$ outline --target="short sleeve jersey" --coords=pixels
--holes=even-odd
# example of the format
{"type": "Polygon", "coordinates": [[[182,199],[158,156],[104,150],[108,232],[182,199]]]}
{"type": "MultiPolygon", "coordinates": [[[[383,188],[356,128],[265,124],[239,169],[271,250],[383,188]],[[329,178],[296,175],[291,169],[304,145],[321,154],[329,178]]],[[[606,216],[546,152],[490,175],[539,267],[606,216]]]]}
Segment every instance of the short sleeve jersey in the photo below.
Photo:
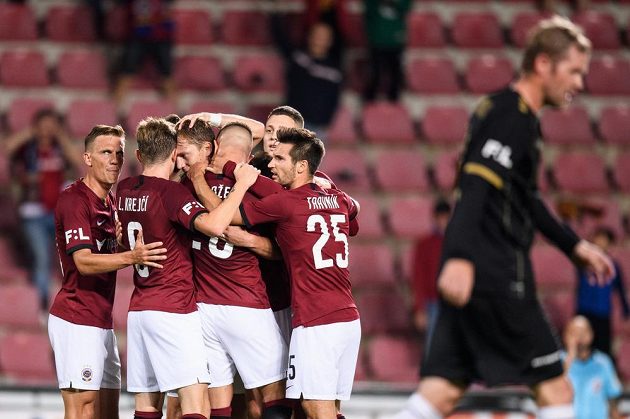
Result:
{"type": "Polygon", "coordinates": [[[184,186],[179,183],[159,178],[142,175],[128,178],[120,182],[117,189],[117,206],[119,218],[123,229],[123,244],[128,248],[134,248],[138,232],[142,231],[145,243],[160,241],[167,250],[167,259],[161,262],[163,268],[159,269],[138,265],[134,266],[134,282],[135,288],[131,298],[129,310],[134,311],[152,310],[176,313],[188,313],[196,310],[195,291],[193,280],[193,267],[190,253],[191,241],[191,233],[194,229],[194,219],[207,211],[184,186]]]}
{"type": "Polygon", "coordinates": [[[56,243],[63,273],[62,286],[51,307],[50,313],[71,323],[107,329],[112,329],[112,309],[115,295],[116,271],[92,275],[81,275],[76,266],[72,254],[81,249],[90,249],[93,253],[106,254],[116,253],[115,219],[114,196],[110,193],[104,200],[97,196],[82,180],[78,180],[65,189],[60,195],[55,212],[56,243]]]}
{"type": "Polygon", "coordinates": [[[276,224],[276,239],[282,252],[291,282],[291,304],[293,311],[292,327],[303,326],[311,326],[353,320],[359,317],[352,295],[348,267],[349,256],[348,241],[349,220],[356,216],[357,209],[350,197],[343,192],[335,190],[323,190],[312,182],[292,190],[284,190],[258,201],[242,203],[241,213],[247,226],[271,222],[276,224]]]}
{"type": "MultiPolygon", "coordinates": [[[[197,233],[194,237],[192,243],[194,267],[194,277],[197,290],[197,301],[202,303],[238,306],[254,308],[269,308],[269,302],[256,255],[248,250],[231,244],[217,237],[210,237],[197,233]]],[[[235,182],[227,177],[207,172],[205,176],[206,181],[215,194],[223,200],[228,196],[235,182]]],[[[194,187],[189,179],[185,178],[182,183],[194,194],[194,187]]],[[[244,198],[245,202],[256,199],[247,193],[244,198]]]]}

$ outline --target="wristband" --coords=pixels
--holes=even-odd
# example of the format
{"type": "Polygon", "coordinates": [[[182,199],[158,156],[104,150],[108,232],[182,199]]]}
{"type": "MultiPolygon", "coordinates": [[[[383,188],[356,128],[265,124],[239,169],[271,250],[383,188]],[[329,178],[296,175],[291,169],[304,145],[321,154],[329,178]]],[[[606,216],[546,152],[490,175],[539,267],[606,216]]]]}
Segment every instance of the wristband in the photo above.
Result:
{"type": "Polygon", "coordinates": [[[220,127],[222,122],[222,114],[216,113],[210,113],[210,115],[209,122],[211,126],[216,127],[220,127]]]}

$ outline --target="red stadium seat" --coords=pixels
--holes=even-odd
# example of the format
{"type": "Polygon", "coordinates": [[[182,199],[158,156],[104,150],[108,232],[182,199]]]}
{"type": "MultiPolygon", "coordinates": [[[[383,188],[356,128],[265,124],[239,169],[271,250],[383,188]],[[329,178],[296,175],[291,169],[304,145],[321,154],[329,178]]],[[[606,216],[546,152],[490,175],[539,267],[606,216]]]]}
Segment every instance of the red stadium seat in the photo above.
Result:
{"type": "Polygon", "coordinates": [[[46,30],[46,35],[49,40],[61,42],[93,42],[95,39],[95,33],[91,11],[87,7],[70,5],[56,5],[51,7],[48,11],[45,24],[46,30]]]}
{"type": "Polygon", "coordinates": [[[458,162],[461,152],[459,151],[447,151],[438,155],[434,160],[433,175],[437,188],[443,191],[449,191],[453,189],[454,190],[458,167],[458,162]]]}
{"type": "Polygon", "coordinates": [[[406,149],[404,150],[389,150],[379,152],[376,158],[375,173],[377,183],[382,190],[386,192],[404,191],[421,192],[426,192],[429,188],[429,184],[427,176],[427,170],[423,155],[412,150],[406,149]]]}
{"type": "MultiPolygon", "coordinates": [[[[349,259],[350,278],[354,289],[372,289],[376,286],[387,286],[395,284],[396,278],[394,270],[394,258],[390,247],[386,244],[367,244],[353,243],[350,248],[349,259]]],[[[359,218],[359,225],[361,229],[361,217],[359,218]]],[[[359,230],[360,235],[362,230],[359,230]]]]}
{"type": "Polygon", "coordinates": [[[259,11],[247,10],[228,10],[223,14],[221,31],[223,42],[228,45],[242,45],[259,46],[270,45],[272,41],[270,29],[270,23],[268,14],[259,11]]]}
{"type": "Polygon", "coordinates": [[[14,4],[4,2],[0,4],[0,40],[5,41],[29,41],[37,39],[37,23],[35,15],[32,9],[26,4],[14,4]]]}
{"type": "Polygon", "coordinates": [[[614,17],[610,14],[603,12],[592,10],[586,10],[575,14],[571,20],[582,27],[586,35],[591,41],[595,50],[610,49],[619,49],[621,44],[617,24],[614,17]]]}
{"type": "Polygon", "coordinates": [[[456,71],[453,62],[448,58],[440,58],[435,57],[431,58],[423,58],[413,59],[406,68],[406,77],[409,88],[415,92],[425,94],[453,94],[458,93],[460,89],[458,84],[456,71]]]}
{"type": "Polygon", "coordinates": [[[580,225],[580,230],[585,237],[590,237],[596,228],[603,226],[611,229],[618,238],[620,238],[624,236],[623,216],[618,202],[612,198],[606,199],[599,198],[601,199],[589,199],[588,204],[590,207],[599,208],[601,209],[601,214],[594,214],[586,212],[582,217],[580,225]]]}
{"type": "Polygon", "coordinates": [[[49,83],[48,71],[44,56],[40,51],[31,50],[18,49],[3,52],[0,58],[0,82],[8,87],[46,87],[49,83]]]}
{"type": "Polygon", "coordinates": [[[367,44],[367,38],[364,23],[364,17],[362,14],[354,13],[348,13],[346,17],[346,23],[343,32],[344,40],[349,47],[365,47],[367,44]]]}
{"type": "Polygon", "coordinates": [[[107,39],[113,42],[123,42],[129,37],[129,25],[121,24],[121,22],[127,22],[129,18],[127,5],[122,4],[112,5],[106,13],[105,28],[105,32],[107,39]]]}
{"type": "Polygon", "coordinates": [[[562,109],[550,109],[545,112],[541,119],[541,125],[543,137],[547,143],[568,146],[575,145],[592,145],[595,140],[591,127],[589,116],[587,110],[581,106],[572,106],[562,109]]]}
{"type": "MultiPolygon", "coordinates": [[[[133,269],[125,268],[125,272],[119,280],[120,284],[116,288],[116,293],[112,312],[114,325],[114,330],[127,331],[127,317],[130,299],[134,289],[133,284],[133,269]],[[131,277],[131,282],[130,280],[126,277],[131,277]]],[[[121,277],[121,272],[117,275],[121,277]]]]}
{"type": "MultiPolygon", "coordinates": [[[[0,239],[0,279],[1,287],[10,284],[25,286],[27,283],[28,274],[25,269],[18,265],[17,260],[15,246],[12,239],[0,239]]],[[[5,152],[0,159],[2,167],[2,172],[3,182],[5,185],[9,183],[9,161],[5,152]]],[[[10,214],[16,211],[13,208],[11,211],[3,212],[3,219],[6,213],[6,219],[11,220],[10,214]]],[[[4,200],[10,205],[15,205],[11,200],[4,200]]],[[[7,210],[3,206],[0,210],[7,210]]],[[[11,225],[13,228],[16,224],[11,225]]]]}
{"type": "MultiPolygon", "coordinates": [[[[359,229],[358,238],[361,239],[365,239],[382,238],[384,234],[383,221],[382,212],[380,208],[379,200],[372,195],[363,195],[359,196],[353,196],[354,199],[360,203],[360,212],[358,216],[359,229]]],[[[352,257],[354,257],[354,245],[351,250],[353,250],[352,257]]]]}
{"type": "Polygon", "coordinates": [[[107,63],[103,54],[97,50],[70,50],[61,54],[57,68],[57,78],[62,87],[71,88],[105,89],[108,87],[107,70],[107,63]]]}
{"type": "Polygon", "coordinates": [[[39,318],[39,298],[37,290],[33,286],[22,284],[15,284],[11,285],[3,285],[0,289],[0,326],[7,327],[24,329],[25,328],[37,329],[40,327],[39,318]]]}
{"type": "Polygon", "coordinates": [[[431,199],[424,197],[404,197],[400,198],[394,198],[390,201],[389,210],[389,223],[393,234],[400,238],[414,239],[429,233],[432,227],[431,219],[432,221],[433,203],[431,199]]]}
{"type": "Polygon", "coordinates": [[[614,167],[614,177],[616,185],[620,188],[622,192],[630,193],[630,152],[625,152],[621,153],[617,156],[614,167]]]}
{"type": "Polygon", "coordinates": [[[49,339],[46,333],[29,333],[20,331],[16,333],[3,336],[0,340],[0,370],[4,375],[10,379],[13,384],[27,384],[52,385],[56,383],[56,374],[55,374],[53,353],[50,349],[50,344],[49,339]]]}
{"type": "Polygon", "coordinates": [[[359,349],[355,371],[354,381],[365,381],[368,377],[368,373],[366,365],[364,349],[361,346],[359,349]]]}
{"type": "Polygon", "coordinates": [[[40,110],[47,109],[51,109],[55,106],[52,101],[47,99],[23,98],[18,98],[13,100],[7,113],[7,123],[9,131],[14,132],[19,131],[31,125],[34,115],[40,110]]]}
{"type": "Polygon", "coordinates": [[[549,14],[531,11],[522,11],[524,12],[517,13],[512,20],[510,37],[513,44],[520,48],[524,47],[530,30],[540,21],[550,16],[549,14]]]}
{"type": "Polygon", "coordinates": [[[455,45],[462,48],[499,48],[503,47],[503,38],[500,24],[496,14],[489,12],[461,12],[455,15],[452,28],[452,35],[455,45]]]}
{"type": "Polygon", "coordinates": [[[616,104],[618,105],[603,107],[599,120],[599,132],[603,140],[607,143],[621,145],[630,145],[630,106],[623,104],[616,104]]]}
{"type": "Polygon", "coordinates": [[[327,133],[327,142],[334,145],[353,144],[357,143],[358,139],[354,117],[351,110],[346,107],[341,107],[337,109],[327,133]]]}
{"type": "Polygon", "coordinates": [[[407,109],[403,104],[387,102],[374,102],[366,105],[363,110],[362,121],[362,127],[364,136],[367,141],[373,143],[413,143],[415,138],[413,122],[407,109]]]}
{"type": "Polygon", "coordinates": [[[214,41],[211,18],[207,10],[177,9],[173,13],[173,17],[175,24],[175,40],[176,44],[205,45],[209,45],[214,41]]]}
{"type": "MultiPolygon", "coordinates": [[[[244,115],[255,120],[260,121],[266,121],[270,112],[277,106],[277,103],[262,103],[264,104],[253,103],[248,106],[244,115]]],[[[328,149],[327,152],[328,155],[328,149]]]]}
{"type": "Polygon", "coordinates": [[[434,144],[463,144],[469,118],[469,112],[464,106],[432,106],[427,108],[422,123],[423,138],[429,143],[434,144]]]}
{"type": "Polygon", "coordinates": [[[96,124],[103,124],[112,126],[117,124],[118,120],[116,112],[116,107],[114,103],[105,99],[77,99],[70,103],[67,113],[67,124],[71,135],[78,138],[84,138],[96,124]]]}
{"type": "Polygon", "coordinates": [[[418,341],[414,340],[383,335],[375,337],[369,345],[369,366],[372,373],[372,379],[379,381],[411,383],[416,383],[419,379],[420,345],[418,341]]]}
{"type": "Polygon", "coordinates": [[[542,299],[542,303],[543,307],[552,326],[553,326],[559,331],[561,332],[575,314],[575,297],[573,292],[556,292],[542,299]]]}
{"type": "Polygon", "coordinates": [[[465,76],[466,85],[472,93],[480,94],[494,92],[506,87],[512,80],[514,76],[514,69],[511,62],[508,58],[489,54],[482,54],[484,55],[474,57],[468,61],[465,76]]]}
{"type": "Polygon", "coordinates": [[[335,149],[331,148],[327,150],[320,166],[320,170],[330,176],[331,178],[341,190],[352,192],[366,192],[370,191],[370,182],[368,176],[368,172],[367,165],[360,151],[361,150],[335,149]]]}
{"type": "Polygon", "coordinates": [[[630,341],[627,337],[621,345],[618,350],[617,355],[617,367],[622,380],[626,382],[630,381],[630,341]]]}
{"type": "Polygon", "coordinates": [[[176,112],[174,105],[172,103],[164,101],[150,101],[140,100],[133,103],[127,116],[125,129],[128,136],[135,137],[135,133],[138,123],[146,117],[163,117],[176,112]]]}
{"type": "Polygon", "coordinates": [[[284,87],[284,62],[279,56],[266,54],[264,55],[254,55],[240,56],[235,60],[233,77],[235,86],[241,90],[251,92],[282,92],[284,87]]]}
{"type": "Polygon", "coordinates": [[[563,253],[553,246],[547,245],[534,246],[531,252],[532,265],[535,278],[540,287],[544,288],[561,289],[566,289],[572,287],[575,283],[576,279],[576,270],[572,263],[563,253]]]}
{"type": "Polygon", "coordinates": [[[411,12],[407,19],[407,47],[416,48],[439,48],[444,47],[446,43],[445,38],[445,30],[440,17],[436,12],[411,12]]]}
{"type": "Polygon", "coordinates": [[[182,89],[210,91],[222,90],[226,88],[225,78],[221,62],[217,57],[199,56],[184,56],[176,58],[174,77],[178,87],[182,89]]]}
{"type": "Polygon", "coordinates": [[[405,298],[394,288],[387,288],[380,290],[365,290],[356,297],[357,306],[361,315],[361,323],[363,334],[368,335],[383,333],[391,333],[406,332],[410,330],[411,326],[411,314],[410,309],[404,304],[405,298]]]}
{"type": "Polygon", "coordinates": [[[592,59],[589,72],[586,78],[586,85],[589,92],[594,95],[630,95],[630,61],[610,55],[605,55],[592,59]]]}
{"type": "Polygon", "coordinates": [[[575,152],[563,154],[558,156],[553,164],[554,174],[555,179],[559,188],[568,192],[581,193],[608,192],[608,188],[605,165],[603,160],[600,156],[585,152],[575,152]]]}
{"type": "Polygon", "coordinates": [[[232,114],[236,113],[236,108],[232,103],[220,101],[201,100],[193,103],[189,108],[188,113],[210,112],[219,113],[223,113],[232,114]]]}

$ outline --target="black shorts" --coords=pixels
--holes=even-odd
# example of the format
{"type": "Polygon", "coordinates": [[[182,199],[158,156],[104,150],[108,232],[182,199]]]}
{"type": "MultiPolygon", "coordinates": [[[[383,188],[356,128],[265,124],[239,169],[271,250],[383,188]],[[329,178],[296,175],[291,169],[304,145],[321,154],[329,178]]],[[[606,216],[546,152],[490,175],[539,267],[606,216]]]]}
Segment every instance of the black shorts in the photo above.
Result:
{"type": "Polygon", "coordinates": [[[473,297],[465,307],[458,309],[441,301],[434,331],[429,346],[425,348],[421,371],[422,377],[437,376],[453,382],[466,385],[479,380],[490,386],[521,384],[533,386],[543,381],[559,376],[563,373],[559,342],[537,300],[525,300],[473,297]]]}

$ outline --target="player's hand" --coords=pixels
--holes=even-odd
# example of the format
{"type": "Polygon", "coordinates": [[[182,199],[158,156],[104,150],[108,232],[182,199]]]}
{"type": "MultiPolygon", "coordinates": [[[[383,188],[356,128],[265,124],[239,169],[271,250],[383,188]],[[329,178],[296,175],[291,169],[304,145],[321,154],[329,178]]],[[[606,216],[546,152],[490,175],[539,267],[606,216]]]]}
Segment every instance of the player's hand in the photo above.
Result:
{"type": "Polygon", "coordinates": [[[207,162],[201,161],[191,165],[189,169],[185,174],[193,181],[204,179],[206,170],[208,166],[207,162]]]}
{"type": "Polygon", "coordinates": [[[615,272],[614,264],[608,255],[607,255],[597,246],[585,240],[581,240],[575,247],[574,251],[574,255],[578,260],[579,263],[583,264],[589,273],[589,282],[602,286],[607,285],[614,276],[615,272]]]}
{"type": "Polygon", "coordinates": [[[236,167],[234,174],[237,182],[241,183],[248,187],[254,184],[256,181],[260,172],[261,171],[252,166],[248,164],[244,163],[239,163],[236,167]]]}
{"type": "Polygon", "coordinates": [[[222,174],[224,165],[226,164],[228,160],[223,152],[219,146],[219,148],[212,160],[210,165],[207,170],[213,173],[218,174],[222,174]]]}
{"type": "Polygon", "coordinates": [[[119,246],[123,246],[122,233],[122,225],[116,216],[115,222],[116,236],[117,242],[119,246]]]}
{"type": "Polygon", "coordinates": [[[206,122],[210,122],[210,113],[206,112],[199,113],[191,114],[185,116],[180,119],[176,125],[177,129],[180,130],[186,126],[191,127],[195,124],[197,120],[201,120],[206,122]]]}
{"type": "Polygon", "coordinates": [[[427,330],[428,322],[428,317],[425,311],[426,310],[419,309],[421,310],[417,310],[414,314],[414,324],[417,330],[422,332],[427,330]]]}
{"type": "Polygon", "coordinates": [[[144,244],[142,229],[140,230],[136,239],[136,243],[134,248],[132,251],[133,264],[138,264],[156,268],[163,268],[163,265],[156,262],[159,261],[167,259],[166,253],[167,249],[162,247],[163,243],[161,242],[153,242],[148,244],[144,244]]]}
{"type": "Polygon", "coordinates": [[[243,247],[251,247],[251,239],[253,235],[243,228],[239,226],[228,226],[224,232],[224,239],[228,242],[236,246],[243,247]]]}
{"type": "Polygon", "coordinates": [[[317,185],[321,187],[323,189],[332,189],[332,185],[330,181],[324,178],[316,176],[313,177],[313,182],[317,185]]]}
{"type": "Polygon", "coordinates": [[[447,261],[444,265],[438,279],[438,289],[444,299],[453,306],[462,307],[468,303],[470,299],[474,282],[474,264],[468,260],[454,258],[447,261]]]}

